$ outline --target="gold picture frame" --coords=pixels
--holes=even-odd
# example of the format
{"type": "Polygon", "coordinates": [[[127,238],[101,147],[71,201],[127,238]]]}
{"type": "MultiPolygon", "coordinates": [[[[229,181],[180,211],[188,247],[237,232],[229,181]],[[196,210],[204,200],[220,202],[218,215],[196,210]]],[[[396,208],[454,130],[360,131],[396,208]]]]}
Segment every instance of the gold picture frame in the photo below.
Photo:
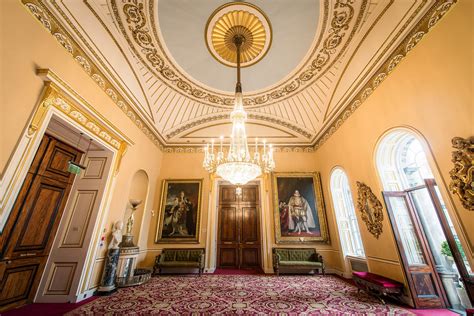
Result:
{"type": "Polygon", "coordinates": [[[283,244],[292,243],[299,244],[319,242],[329,243],[329,235],[327,227],[326,213],[319,172],[310,172],[308,173],[276,173],[272,174],[273,182],[275,239],[277,244],[283,244]]]}
{"type": "Polygon", "coordinates": [[[161,200],[158,221],[157,230],[155,238],[155,243],[168,243],[172,244],[179,243],[199,243],[202,187],[202,179],[165,179],[162,183],[161,200]]]}

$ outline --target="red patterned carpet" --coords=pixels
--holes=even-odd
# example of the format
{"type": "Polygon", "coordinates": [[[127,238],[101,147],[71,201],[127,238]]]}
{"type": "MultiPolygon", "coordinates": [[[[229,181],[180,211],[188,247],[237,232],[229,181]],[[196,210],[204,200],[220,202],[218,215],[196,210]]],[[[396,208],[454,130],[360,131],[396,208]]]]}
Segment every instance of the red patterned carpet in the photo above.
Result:
{"type": "Polygon", "coordinates": [[[152,314],[175,315],[182,315],[237,314],[241,315],[270,314],[341,315],[415,315],[411,312],[398,306],[388,304],[384,305],[375,299],[363,293],[357,294],[357,288],[334,276],[288,276],[242,275],[210,275],[196,276],[186,275],[184,276],[162,276],[152,278],[148,283],[141,286],[121,289],[116,293],[107,297],[101,297],[70,312],[66,315],[148,315],[152,314]]]}

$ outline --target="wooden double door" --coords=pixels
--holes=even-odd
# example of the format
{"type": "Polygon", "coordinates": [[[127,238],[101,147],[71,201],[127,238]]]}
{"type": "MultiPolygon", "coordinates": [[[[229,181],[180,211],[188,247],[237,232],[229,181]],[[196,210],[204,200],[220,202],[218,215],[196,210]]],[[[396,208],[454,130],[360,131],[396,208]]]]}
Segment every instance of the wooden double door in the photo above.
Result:
{"type": "Polygon", "coordinates": [[[383,194],[392,227],[394,231],[397,244],[413,299],[416,308],[444,308],[448,306],[459,309],[458,294],[448,290],[454,286],[458,287],[457,291],[464,291],[469,300],[474,304],[474,277],[463,254],[462,246],[459,241],[443,202],[436,183],[434,179],[424,179],[425,184],[402,191],[385,191],[383,194]],[[440,253],[443,243],[448,247],[454,259],[459,275],[450,270],[453,264],[444,262],[440,253]],[[460,287],[458,281],[464,284],[460,287]],[[444,275],[445,281],[441,280],[444,275]]]}
{"type": "Polygon", "coordinates": [[[42,140],[6,223],[4,229],[0,235],[0,311],[32,302],[47,260],[75,176],[68,172],[68,161],[74,161],[79,163],[83,153],[51,136],[45,135],[42,140]]]}
{"type": "Polygon", "coordinates": [[[222,268],[247,269],[259,269],[261,260],[260,224],[259,215],[259,198],[257,185],[251,185],[241,186],[242,191],[241,194],[237,194],[237,187],[230,185],[220,185],[218,220],[219,218],[217,256],[217,267],[222,268]]]}

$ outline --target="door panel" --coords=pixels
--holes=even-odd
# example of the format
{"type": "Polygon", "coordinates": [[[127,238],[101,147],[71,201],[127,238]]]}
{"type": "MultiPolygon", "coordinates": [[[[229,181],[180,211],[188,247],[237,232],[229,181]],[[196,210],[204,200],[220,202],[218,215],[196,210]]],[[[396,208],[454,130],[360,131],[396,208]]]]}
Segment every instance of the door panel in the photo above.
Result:
{"type": "Polygon", "coordinates": [[[0,311],[32,301],[35,294],[61,218],[75,175],[67,173],[68,163],[72,160],[79,163],[82,153],[74,148],[65,144],[50,136],[44,135],[18,196],[6,225],[0,241],[3,250],[0,262],[1,269],[0,274],[0,311]]]}
{"type": "Polygon", "coordinates": [[[31,294],[31,290],[35,288],[38,279],[37,276],[41,274],[44,261],[44,257],[38,257],[36,258],[32,258],[12,260],[2,261],[0,263],[0,306],[6,306],[10,305],[11,307],[19,305],[28,300],[31,294]]]}
{"type": "Polygon", "coordinates": [[[31,191],[30,197],[25,204],[24,208],[20,211],[22,214],[18,227],[22,229],[17,232],[15,230],[12,237],[17,240],[16,244],[12,252],[7,252],[6,256],[10,258],[23,255],[19,252],[28,251],[36,251],[38,255],[44,255],[48,248],[48,241],[50,241],[51,233],[56,233],[52,229],[58,217],[56,217],[66,201],[64,197],[70,189],[66,183],[54,180],[44,177],[37,177],[34,182],[31,191]],[[16,239],[16,232],[20,235],[16,239]]]}
{"type": "Polygon", "coordinates": [[[256,268],[260,266],[260,264],[259,247],[246,248],[245,246],[241,248],[241,267],[244,268],[256,268]]]}
{"type": "Polygon", "coordinates": [[[409,200],[407,192],[383,192],[384,198],[398,247],[416,308],[444,308],[446,305],[446,298],[438,276],[434,268],[434,261],[427,247],[426,239],[420,227],[419,221],[409,200]]]}
{"type": "Polygon", "coordinates": [[[224,243],[229,242],[233,243],[238,241],[238,230],[237,211],[237,207],[221,207],[220,219],[221,217],[220,226],[221,231],[220,236],[220,241],[224,243]]]}
{"type": "Polygon", "coordinates": [[[241,241],[244,243],[255,243],[259,241],[259,233],[258,220],[257,207],[242,207],[242,220],[241,241]]]}
{"type": "Polygon", "coordinates": [[[112,155],[111,151],[89,151],[84,159],[86,168],[76,180],[72,188],[72,194],[66,206],[64,216],[58,230],[58,236],[54,242],[46,267],[35,301],[43,303],[51,302],[60,303],[76,301],[79,290],[81,276],[84,271],[89,249],[93,244],[92,236],[97,220],[111,165],[112,155]]]}
{"type": "Polygon", "coordinates": [[[242,196],[236,196],[236,186],[220,186],[219,222],[218,245],[218,259],[217,266],[231,268],[256,268],[260,267],[260,244],[258,204],[258,186],[242,186],[242,196]]]}
{"type": "Polygon", "coordinates": [[[221,246],[219,250],[219,266],[222,267],[227,267],[234,268],[238,266],[238,248],[234,247],[221,246]]]}

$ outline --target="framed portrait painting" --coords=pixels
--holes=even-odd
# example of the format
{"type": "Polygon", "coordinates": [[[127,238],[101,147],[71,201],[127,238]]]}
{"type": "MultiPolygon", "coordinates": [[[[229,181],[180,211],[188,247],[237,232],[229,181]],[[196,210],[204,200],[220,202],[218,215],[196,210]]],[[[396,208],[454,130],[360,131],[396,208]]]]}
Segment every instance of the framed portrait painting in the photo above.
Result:
{"type": "Polygon", "coordinates": [[[294,243],[323,242],[329,242],[329,237],[327,227],[325,207],[323,197],[320,177],[319,173],[277,173],[273,174],[274,210],[274,217],[276,240],[277,243],[294,243]]]}
{"type": "Polygon", "coordinates": [[[163,180],[161,201],[158,222],[159,220],[156,238],[156,242],[161,243],[199,243],[199,231],[201,202],[202,180],[163,180]]]}

